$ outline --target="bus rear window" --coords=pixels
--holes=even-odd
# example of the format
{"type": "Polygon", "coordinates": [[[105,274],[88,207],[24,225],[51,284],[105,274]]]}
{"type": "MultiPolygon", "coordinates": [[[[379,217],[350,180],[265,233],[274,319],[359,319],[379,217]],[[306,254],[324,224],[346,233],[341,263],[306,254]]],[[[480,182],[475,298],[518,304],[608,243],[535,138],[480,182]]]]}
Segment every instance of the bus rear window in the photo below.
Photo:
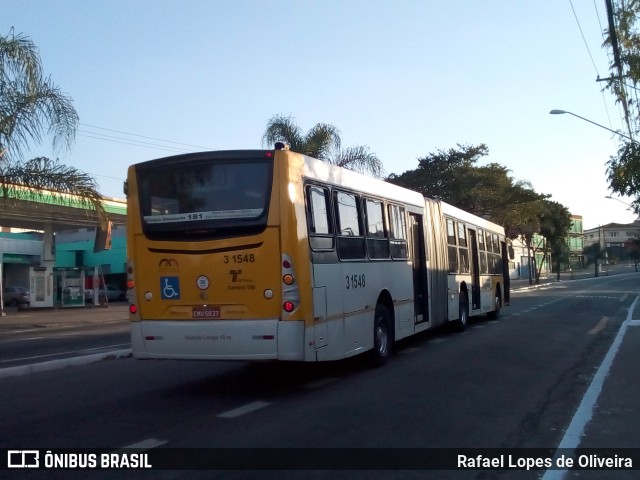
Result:
{"type": "Polygon", "coordinates": [[[260,159],[226,161],[215,159],[200,159],[196,161],[184,161],[168,164],[157,163],[153,165],[143,166],[137,170],[141,214],[145,233],[162,232],[184,232],[204,234],[216,230],[243,227],[266,227],[266,216],[271,191],[272,169],[271,161],[260,159]]]}

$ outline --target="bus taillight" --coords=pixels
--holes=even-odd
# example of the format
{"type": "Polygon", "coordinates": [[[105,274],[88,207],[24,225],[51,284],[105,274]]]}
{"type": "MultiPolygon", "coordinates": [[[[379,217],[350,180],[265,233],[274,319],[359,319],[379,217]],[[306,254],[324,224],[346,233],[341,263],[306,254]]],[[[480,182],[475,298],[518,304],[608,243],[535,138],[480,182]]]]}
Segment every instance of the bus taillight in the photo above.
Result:
{"type": "Polygon", "coordinates": [[[137,312],[137,306],[134,304],[130,304],[129,307],[129,313],[135,315],[137,312]]]}
{"type": "Polygon", "coordinates": [[[292,313],[297,307],[300,301],[299,290],[295,280],[295,271],[292,259],[287,254],[282,254],[282,259],[281,263],[282,269],[281,273],[282,277],[282,308],[285,313],[292,313]]]}

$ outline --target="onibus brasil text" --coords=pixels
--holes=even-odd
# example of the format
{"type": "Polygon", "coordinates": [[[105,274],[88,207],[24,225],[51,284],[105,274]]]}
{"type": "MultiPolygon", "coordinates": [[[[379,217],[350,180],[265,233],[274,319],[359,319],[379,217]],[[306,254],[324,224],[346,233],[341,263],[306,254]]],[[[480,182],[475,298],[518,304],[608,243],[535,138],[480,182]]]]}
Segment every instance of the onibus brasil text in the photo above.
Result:
{"type": "Polygon", "coordinates": [[[32,453],[32,463],[27,465],[21,464],[17,465],[11,463],[11,450],[9,453],[9,468],[23,468],[27,467],[32,468],[61,469],[91,469],[95,468],[108,469],[148,469],[152,468],[147,454],[139,453],[60,453],[48,451],[43,455],[41,461],[38,450],[28,451],[32,453]]]}

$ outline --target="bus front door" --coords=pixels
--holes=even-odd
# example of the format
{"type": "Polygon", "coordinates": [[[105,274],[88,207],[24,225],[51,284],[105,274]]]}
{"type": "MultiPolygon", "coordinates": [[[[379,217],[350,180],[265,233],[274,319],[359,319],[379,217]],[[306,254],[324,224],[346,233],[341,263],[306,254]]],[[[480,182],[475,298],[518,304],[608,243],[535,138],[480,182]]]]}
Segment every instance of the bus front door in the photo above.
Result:
{"type": "Polygon", "coordinates": [[[479,268],[478,245],[476,231],[472,229],[468,230],[470,242],[471,268],[472,270],[472,309],[475,310],[480,309],[481,305],[481,293],[479,268]]]}
{"type": "Polygon", "coordinates": [[[412,245],[413,288],[414,292],[414,301],[415,323],[420,323],[428,320],[428,307],[427,302],[428,296],[427,292],[426,269],[426,253],[423,228],[423,216],[411,213],[410,216],[410,222],[412,245]]]}

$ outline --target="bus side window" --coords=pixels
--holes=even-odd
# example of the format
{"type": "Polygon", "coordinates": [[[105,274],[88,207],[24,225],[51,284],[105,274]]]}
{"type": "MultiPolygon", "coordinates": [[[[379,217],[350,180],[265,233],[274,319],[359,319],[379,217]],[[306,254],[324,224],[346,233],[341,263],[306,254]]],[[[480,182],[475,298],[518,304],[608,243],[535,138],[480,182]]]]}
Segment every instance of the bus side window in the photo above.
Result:
{"type": "Polygon", "coordinates": [[[342,259],[360,259],[365,258],[365,241],[362,229],[362,214],[358,195],[346,192],[334,191],[334,198],[338,230],[338,237],[337,244],[339,257],[342,259]]]}
{"type": "Polygon", "coordinates": [[[465,224],[457,221],[458,242],[459,254],[459,273],[469,273],[470,269],[469,258],[467,244],[467,236],[465,224]]]}
{"type": "Polygon", "coordinates": [[[408,258],[407,236],[406,229],[405,209],[400,206],[391,204],[388,206],[390,223],[391,245],[391,255],[393,259],[404,259],[408,258]]]}
{"type": "Polygon", "coordinates": [[[500,239],[497,234],[492,234],[493,268],[493,273],[498,274],[502,274],[502,261],[501,256],[500,239]]]}
{"type": "Polygon", "coordinates": [[[449,265],[449,273],[457,273],[458,269],[458,265],[456,235],[455,225],[453,220],[449,218],[446,219],[447,237],[447,245],[449,265]]]}
{"type": "Polygon", "coordinates": [[[364,203],[365,207],[367,245],[369,257],[373,259],[389,259],[389,242],[384,223],[384,207],[381,201],[370,199],[366,199],[364,203]]]}
{"type": "Polygon", "coordinates": [[[485,244],[487,255],[488,269],[488,273],[491,274],[495,273],[494,270],[493,250],[492,237],[491,233],[485,230],[485,236],[486,240],[485,244]]]}
{"type": "Polygon", "coordinates": [[[478,251],[480,267],[480,274],[488,274],[488,266],[487,259],[486,248],[484,240],[485,239],[484,235],[484,231],[479,229],[477,234],[478,242],[478,251]]]}
{"type": "Polygon", "coordinates": [[[310,246],[313,250],[331,250],[334,246],[334,241],[332,224],[330,214],[330,197],[329,190],[323,187],[312,185],[308,185],[307,190],[308,224],[310,246]]]}

